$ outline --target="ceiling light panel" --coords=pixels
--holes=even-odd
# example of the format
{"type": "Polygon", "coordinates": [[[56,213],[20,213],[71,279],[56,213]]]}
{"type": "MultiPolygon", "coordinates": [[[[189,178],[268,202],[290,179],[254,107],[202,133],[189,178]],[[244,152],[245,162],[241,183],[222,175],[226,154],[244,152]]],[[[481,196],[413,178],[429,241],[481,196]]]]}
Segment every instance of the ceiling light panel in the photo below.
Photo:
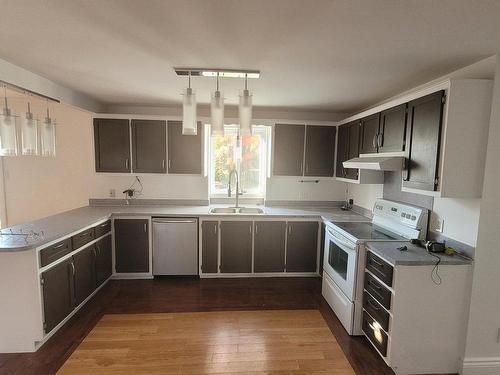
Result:
{"type": "Polygon", "coordinates": [[[260,78],[260,71],[254,70],[242,70],[220,69],[212,69],[190,68],[174,68],[177,75],[182,76],[188,76],[191,71],[191,76],[212,77],[216,77],[218,73],[220,78],[245,78],[245,77],[253,79],[260,78]]]}

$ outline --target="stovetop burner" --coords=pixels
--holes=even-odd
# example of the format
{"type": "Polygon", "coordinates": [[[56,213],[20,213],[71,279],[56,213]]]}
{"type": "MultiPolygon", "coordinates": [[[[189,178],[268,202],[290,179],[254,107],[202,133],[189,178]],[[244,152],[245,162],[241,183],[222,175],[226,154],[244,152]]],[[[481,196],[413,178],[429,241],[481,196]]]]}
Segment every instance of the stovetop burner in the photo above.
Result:
{"type": "Polygon", "coordinates": [[[374,225],[370,222],[335,222],[334,225],[349,234],[353,237],[358,240],[365,240],[400,241],[405,241],[405,238],[393,233],[384,230],[374,225]]]}

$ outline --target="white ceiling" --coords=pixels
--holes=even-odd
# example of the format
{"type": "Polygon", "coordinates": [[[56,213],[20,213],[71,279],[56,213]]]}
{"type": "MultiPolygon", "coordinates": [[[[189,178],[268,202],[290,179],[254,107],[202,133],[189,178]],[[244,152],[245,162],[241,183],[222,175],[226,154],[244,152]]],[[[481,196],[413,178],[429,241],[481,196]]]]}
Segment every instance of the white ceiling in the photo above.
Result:
{"type": "MultiPolygon", "coordinates": [[[[0,57],[59,83],[89,95],[104,103],[152,105],[169,105],[181,102],[180,94],[187,81],[174,74],[173,67],[245,68],[261,70],[261,79],[250,81],[255,106],[290,107],[302,110],[348,112],[359,109],[399,92],[496,53],[500,45],[500,1],[468,0],[367,0],[363,1],[305,0],[182,0],[176,1],[154,0],[141,1],[137,0],[1,0],[0,57]]],[[[209,78],[193,79],[193,86],[197,89],[199,102],[207,102],[215,81],[209,78]]],[[[236,104],[242,82],[238,80],[224,80],[222,84],[228,103],[236,104]]]]}

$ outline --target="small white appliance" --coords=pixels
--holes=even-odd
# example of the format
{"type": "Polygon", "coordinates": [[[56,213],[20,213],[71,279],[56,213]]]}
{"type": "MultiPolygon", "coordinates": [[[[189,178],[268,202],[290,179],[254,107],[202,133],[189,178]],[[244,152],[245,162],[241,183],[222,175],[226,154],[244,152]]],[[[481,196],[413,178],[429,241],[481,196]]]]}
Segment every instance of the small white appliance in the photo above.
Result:
{"type": "Polygon", "coordinates": [[[323,270],[322,294],[350,335],[362,335],[362,296],[364,279],[365,257],[365,248],[364,243],[368,241],[404,241],[414,238],[425,239],[429,212],[425,209],[391,201],[380,199],[375,202],[373,210],[373,218],[371,222],[347,222],[333,223],[329,221],[326,225],[323,270]]]}

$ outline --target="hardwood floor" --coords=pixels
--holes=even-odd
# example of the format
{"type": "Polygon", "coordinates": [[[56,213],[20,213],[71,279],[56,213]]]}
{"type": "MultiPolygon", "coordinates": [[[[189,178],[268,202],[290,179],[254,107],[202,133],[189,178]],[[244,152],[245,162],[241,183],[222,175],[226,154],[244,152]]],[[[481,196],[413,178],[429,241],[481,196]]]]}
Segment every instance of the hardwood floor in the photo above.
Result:
{"type": "Polygon", "coordinates": [[[119,280],[111,281],[41,348],[35,353],[9,354],[0,354],[0,374],[55,374],[102,317],[106,314],[132,314],[178,312],[218,311],[315,309],[320,312],[357,375],[392,375],[392,371],[375,352],[365,338],[349,336],[321,295],[321,280],[317,278],[291,278],[213,279],[161,278],[153,280],[119,280]]]}
{"type": "Polygon", "coordinates": [[[59,371],[59,375],[132,373],[139,374],[244,374],[251,372],[256,375],[272,373],[293,375],[300,374],[323,375],[327,374],[356,375],[318,310],[270,310],[265,311],[241,311],[145,314],[110,314],[103,317],[59,371]]]}

